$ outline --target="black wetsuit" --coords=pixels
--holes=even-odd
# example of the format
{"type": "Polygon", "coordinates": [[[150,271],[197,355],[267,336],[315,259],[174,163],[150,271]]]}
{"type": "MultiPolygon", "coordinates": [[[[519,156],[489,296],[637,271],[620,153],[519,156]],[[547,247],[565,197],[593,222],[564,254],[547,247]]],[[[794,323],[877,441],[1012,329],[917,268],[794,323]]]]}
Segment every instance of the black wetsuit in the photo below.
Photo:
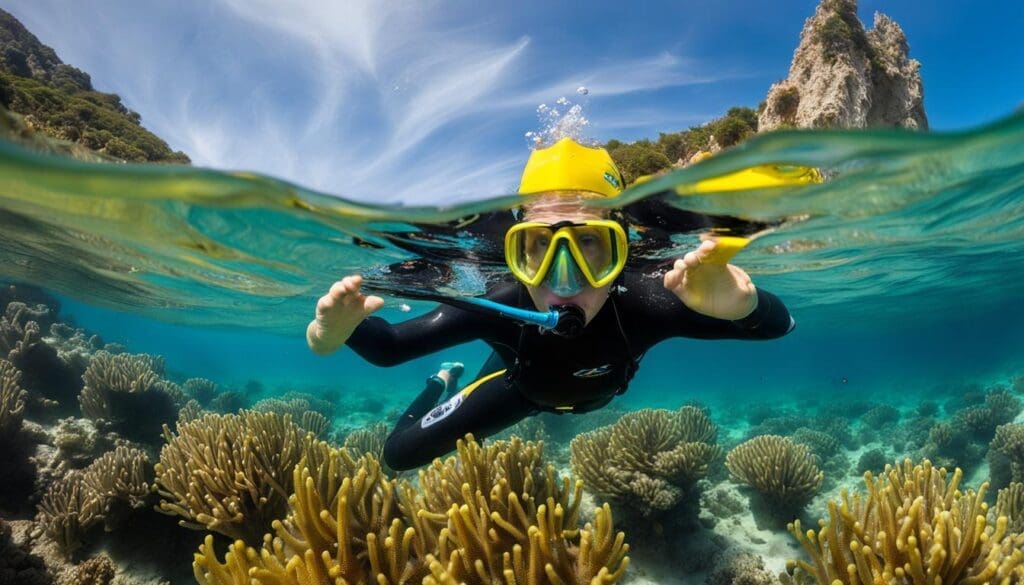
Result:
{"type": "MultiPolygon", "coordinates": [[[[671,337],[710,339],[769,339],[783,336],[793,328],[793,321],[781,300],[759,288],[757,309],[749,316],[736,322],[712,318],[691,311],[671,292],[664,288],[662,275],[626,272],[619,277],[607,302],[579,336],[569,339],[497,316],[444,305],[422,316],[394,325],[372,316],[359,326],[346,344],[374,365],[390,366],[471,340],[484,340],[494,351],[480,375],[492,375],[480,384],[479,379],[440,405],[435,406],[445,386],[434,378],[404,413],[385,443],[384,459],[393,469],[407,469],[421,465],[453,449],[457,440],[469,432],[482,439],[540,411],[583,413],[603,406],[625,391],[644,353],[656,343],[671,337]]],[[[500,285],[486,297],[507,305],[534,309],[525,287],[517,283],[500,285]]]]}

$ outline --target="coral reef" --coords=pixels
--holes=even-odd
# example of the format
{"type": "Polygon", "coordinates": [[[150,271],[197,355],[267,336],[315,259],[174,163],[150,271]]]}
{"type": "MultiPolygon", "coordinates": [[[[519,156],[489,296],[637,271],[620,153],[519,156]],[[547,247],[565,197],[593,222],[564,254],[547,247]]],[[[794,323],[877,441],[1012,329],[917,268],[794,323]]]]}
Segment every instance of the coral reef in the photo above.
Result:
{"type": "Polygon", "coordinates": [[[774,575],[765,569],[763,559],[756,555],[746,552],[729,549],[720,555],[715,567],[710,573],[705,583],[709,585],[775,585],[777,581],[774,575]]]}
{"type": "Polygon", "coordinates": [[[808,575],[821,585],[840,583],[1009,583],[1024,580],[1024,535],[1008,533],[1006,516],[991,521],[986,518],[987,506],[983,500],[988,485],[983,483],[978,492],[959,490],[962,472],[958,469],[950,475],[944,468],[935,470],[927,460],[916,466],[908,459],[900,466],[889,466],[879,478],[865,473],[866,495],[843,493],[840,501],[829,501],[828,518],[820,521],[821,530],[803,532],[799,520],[787,526],[810,557],[812,562],[798,561],[788,566],[791,573],[808,575]]]}
{"type": "Polygon", "coordinates": [[[819,491],[824,475],[818,468],[815,457],[805,445],[795,443],[788,438],[775,435],[765,435],[756,437],[737,446],[726,456],[726,465],[734,481],[751,486],[773,507],[787,512],[801,509],[819,491]]]}
{"type": "Polygon", "coordinates": [[[73,470],[50,486],[40,503],[37,521],[51,538],[69,555],[82,545],[89,529],[102,521],[109,532],[121,524],[130,511],[148,506],[151,491],[152,473],[147,455],[138,449],[119,447],[98,459],[83,470],[73,470]]]}
{"type": "Polygon", "coordinates": [[[233,390],[225,390],[212,399],[208,407],[215,412],[226,414],[235,413],[248,407],[249,401],[243,393],[233,390]]]}
{"type": "Polygon", "coordinates": [[[1009,486],[998,491],[997,501],[995,511],[996,518],[1002,517],[1006,517],[1008,522],[1007,527],[1008,531],[1012,533],[1024,533],[1024,483],[1018,482],[1011,482],[1009,486]]]}
{"type": "Polygon", "coordinates": [[[291,414],[293,421],[299,421],[304,412],[314,411],[319,413],[329,420],[334,418],[335,405],[331,401],[308,394],[297,392],[288,392],[281,397],[269,398],[258,401],[252,408],[260,412],[276,412],[280,414],[291,414]]]}
{"type": "Polygon", "coordinates": [[[114,354],[101,350],[92,359],[83,376],[85,384],[79,397],[82,412],[85,416],[114,430],[124,437],[152,444],[159,438],[158,428],[177,419],[180,406],[184,404],[184,397],[180,390],[161,378],[163,371],[163,359],[146,355],[114,354]]]}
{"type": "Polygon", "coordinates": [[[997,428],[993,439],[989,445],[987,456],[991,485],[996,489],[1006,487],[1012,482],[1024,482],[1024,424],[1006,424],[997,428]]]}
{"type": "Polygon", "coordinates": [[[303,458],[325,448],[295,424],[288,415],[243,411],[235,415],[210,414],[191,421],[178,421],[175,434],[164,426],[165,441],[156,470],[157,489],[163,500],[160,504],[161,512],[182,517],[180,524],[189,528],[209,530],[251,543],[258,543],[274,519],[283,518],[287,512],[287,499],[292,490],[292,471],[303,458]]]}
{"type": "Polygon", "coordinates": [[[856,469],[857,475],[862,475],[866,472],[873,472],[878,473],[884,470],[890,460],[882,449],[875,448],[864,452],[858,460],[856,469]]]}
{"type": "Polygon", "coordinates": [[[721,455],[721,448],[715,444],[717,429],[702,409],[686,406],[677,411],[646,409],[625,414],[616,423],[577,436],[571,443],[571,462],[573,471],[580,476],[593,492],[647,515],[655,511],[669,510],[681,502],[689,489],[708,473],[709,465],[721,455]]]}
{"type": "Polygon", "coordinates": [[[21,431],[27,393],[22,389],[20,383],[21,373],[8,361],[0,359],[0,444],[9,445],[21,431]]]}
{"type": "Polygon", "coordinates": [[[343,440],[343,446],[356,458],[368,453],[373,455],[376,459],[381,460],[384,445],[388,432],[388,425],[385,423],[374,423],[363,428],[355,430],[347,435],[343,440]]]}
{"type": "Polygon", "coordinates": [[[186,395],[190,398],[195,400],[203,407],[208,406],[211,402],[219,393],[217,386],[213,381],[205,378],[190,378],[183,383],[182,388],[186,395]]]}
{"type": "Polygon", "coordinates": [[[296,467],[293,484],[297,486],[288,518],[274,523],[275,538],[268,536],[261,551],[235,541],[222,564],[216,559],[210,537],[195,557],[195,576],[201,585],[248,584],[252,579],[284,585],[321,582],[358,583],[416,583],[486,585],[497,583],[615,583],[629,565],[622,533],[614,534],[608,507],[597,510],[594,524],[580,529],[575,520],[581,487],[570,490],[568,479],[560,484],[549,466],[544,472],[544,482],[533,473],[542,466],[540,446],[516,441],[495,443],[485,449],[469,437],[458,444],[457,455],[443,462],[438,460],[420,474],[422,494],[407,483],[387,478],[372,454],[353,461],[345,449],[332,450],[326,462],[327,474],[306,464],[296,467]],[[567,503],[570,491],[575,494],[573,504],[567,503]]]}
{"type": "Polygon", "coordinates": [[[45,305],[29,306],[21,302],[10,302],[0,320],[0,358],[5,358],[22,372],[22,387],[30,392],[32,399],[28,403],[30,410],[42,411],[57,408],[63,412],[69,412],[74,405],[74,400],[82,386],[81,371],[73,369],[59,357],[57,351],[42,339],[40,321],[45,324],[52,323],[52,311],[45,305]]]}
{"type": "Polygon", "coordinates": [[[109,585],[113,580],[116,572],[114,563],[109,556],[103,554],[89,559],[79,564],[75,569],[70,585],[109,585]]]}

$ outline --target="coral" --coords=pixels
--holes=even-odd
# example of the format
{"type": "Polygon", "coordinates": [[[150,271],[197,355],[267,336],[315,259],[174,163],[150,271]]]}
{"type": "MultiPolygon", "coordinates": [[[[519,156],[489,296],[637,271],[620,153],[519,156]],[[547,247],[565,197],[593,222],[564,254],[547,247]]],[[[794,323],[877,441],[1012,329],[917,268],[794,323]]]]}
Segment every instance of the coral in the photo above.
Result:
{"type": "Polygon", "coordinates": [[[310,394],[298,392],[289,392],[278,398],[270,398],[261,400],[254,405],[253,409],[262,412],[277,412],[281,414],[291,414],[294,421],[298,421],[303,413],[307,411],[317,411],[330,421],[334,417],[335,405],[330,401],[310,394]]]}
{"type": "Polygon", "coordinates": [[[761,557],[748,552],[729,549],[720,556],[705,582],[708,585],[775,585],[777,582],[774,576],[764,568],[764,562],[761,557]]]}
{"type": "Polygon", "coordinates": [[[34,318],[41,319],[47,324],[49,311],[43,304],[34,309],[20,302],[12,302],[7,305],[5,313],[0,319],[0,358],[5,358],[22,372],[22,387],[30,392],[34,399],[27,404],[31,410],[42,410],[36,406],[55,406],[42,398],[54,400],[66,411],[72,407],[81,387],[80,371],[73,370],[58,356],[57,351],[42,340],[40,324],[34,318]]]}
{"type": "Polygon", "coordinates": [[[161,378],[163,371],[163,359],[143,354],[137,355],[123,354],[115,355],[101,350],[93,358],[83,376],[85,384],[79,397],[82,413],[90,419],[101,422],[128,438],[150,443],[158,437],[156,429],[177,419],[180,405],[184,403],[180,391],[161,378]]]}
{"type": "Polygon", "coordinates": [[[192,421],[179,421],[175,433],[164,427],[165,440],[156,469],[158,492],[163,499],[159,509],[167,514],[181,516],[180,525],[195,529],[206,529],[251,543],[258,542],[273,520],[287,514],[287,499],[292,490],[292,471],[304,456],[320,446],[286,415],[243,411],[235,415],[207,415],[192,421]]]}
{"type": "Polygon", "coordinates": [[[875,407],[868,411],[860,418],[863,425],[877,429],[899,422],[900,414],[899,410],[892,406],[883,404],[875,407]]]}
{"type": "Polygon", "coordinates": [[[774,435],[756,437],[737,446],[726,456],[726,466],[734,480],[752,487],[763,496],[766,501],[777,508],[788,511],[802,508],[819,491],[824,475],[819,470],[814,456],[805,445],[797,444],[785,437],[774,435]]]}
{"type": "Polygon", "coordinates": [[[626,414],[614,424],[579,435],[571,443],[571,464],[573,469],[594,492],[647,515],[656,510],[667,510],[682,502],[686,492],[699,480],[707,475],[709,466],[721,453],[721,448],[714,444],[718,429],[700,408],[686,406],[677,411],[646,409],[626,414]]]}
{"type": "Polygon", "coordinates": [[[318,412],[314,411],[305,411],[298,420],[297,423],[301,428],[319,438],[323,438],[327,436],[330,430],[331,424],[328,419],[318,412]]]}
{"type": "Polygon", "coordinates": [[[57,322],[49,326],[49,335],[44,337],[44,341],[56,350],[58,357],[80,376],[85,370],[93,355],[104,348],[104,343],[98,335],[90,335],[85,330],[74,328],[64,323],[57,322]]]}
{"type": "Polygon", "coordinates": [[[245,395],[240,392],[232,390],[227,390],[219,394],[212,400],[208,407],[213,411],[226,414],[234,413],[246,408],[249,403],[245,395]]]}
{"type": "Polygon", "coordinates": [[[794,442],[806,445],[819,459],[823,461],[836,454],[839,453],[841,447],[838,441],[831,435],[823,432],[803,427],[795,431],[790,437],[794,442]]]}
{"type": "Polygon", "coordinates": [[[97,501],[98,514],[102,516],[108,530],[119,524],[122,516],[131,510],[144,508],[150,502],[151,488],[154,477],[154,471],[147,455],[142,450],[121,446],[105,454],[87,467],[82,479],[83,486],[91,498],[97,501]]]}
{"type": "Polygon", "coordinates": [[[113,580],[115,576],[115,565],[108,555],[102,554],[82,562],[75,568],[73,576],[67,585],[109,585],[113,580]]]}
{"type": "Polygon", "coordinates": [[[353,457],[359,457],[367,453],[371,454],[380,461],[385,441],[388,434],[388,426],[384,423],[374,423],[363,428],[354,431],[350,433],[344,438],[343,445],[351,453],[353,457]]]}
{"type": "Polygon", "coordinates": [[[100,519],[98,503],[88,492],[83,483],[84,471],[74,470],[50,486],[40,502],[38,509],[37,522],[42,525],[45,531],[60,547],[66,554],[70,554],[82,545],[85,532],[100,519]]]}
{"type": "MultiPolygon", "coordinates": [[[[260,551],[235,541],[222,564],[216,559],[210,537],[195,556],[194,573],[200,585],[248,584],[252,581],[289,585],[303,583],[427,583],[480,585],[542,583],[614,583],[629,565],[622,533],[614,534],[607,506],[597,511],[594,526],[577,527],[574,503],[566,509],[561,498],[550,497],[534,508],[536,495],[558,492],[533,481],[533,469],[541,465],[539,446],[514,442],[497,442],[485,449],[469,437],[458,445],[457,455],[422,472],[421,481],[433,486],[421,494],[411,484],[387,478],[372,454],[353,461],[345,449],[332,450],[318,470],[307,462],[295,469],[293,482],[297,487],[288,518],[274,523],[274,537],[267,536],[260,551]],[[449,486],[446,482],[465,480],[464,484],[449,486]]],[[[545,473],[550,480],[555,472],[548,467],[545,473]]]]}
{"type": "Polygon", "coordinates": [[[116,434],[111,432],[103,432],[96,428],[95,424],[88,419],[74,418],[70,417],[58,420],[54,433],[54,446],[58,449],[57,460],[65,462],[73,468],[83,468],[104,453],[113,449],[118,438],[116,434]]]}
{"type": "Polygon", "coordinates": [[[192,378],[185,381],[183,385],[183,390],[187,396],[195,400],[202,406],[207,406],[218,394],[218,390],[216,385],[213,381],[203,378],[192,378]]]}
{"type": "Polygon", "coordinates": [[[1011,422],[1021,411],[1021,405],[1019,400],[1004,390],[996,390],[985,395],[984,405],[978,405],[970,406],[955,413],[953,425],[962,429],[972,437],[978,440],[987,441],[991,440],[997,427],[1011,422]]]}
{"type": "Polygon", "coordinates": [[[20,387],[21,372],[7,360],[0,359],[0,444],[9,445],[21,431],[27,393],[20,387]]]}
{"type": "Polygon", "coordinates": [[[104,522],[108,531],[119,525],[128,511],[146,506],[151,489],[152,475],[148,458],[143,451],[122,446],[102,456],[83,470],[74,470],[50,486],[40,503],[37,519],[49,536],[69,555],[82,545],[87,531],[96,524],[104,522]]]}
{"type": "Polygon", "coordinates": [[[202,417],[205,412],[199,402],[191,398],[182,408],[179,412],[179,420],[185,422],[192,421],[202,417]]]}
{"type": "Polygon", "coordinates": [[[866,495],[843,493],[840,501],[829,501],[828,518],[820,520],[821,530],[803,532],[799,520],[787,526],[811,558],[811,562],[797,561],[788,566],[790,573],[810,575],[820,585],[839,583],[1018,583],[1024,576],[1024,535],[1007,533],[1007,518],[999,517],[994,522],[986,519],[987,507],[983,500],[988,484],[983,484],[978,492],[958,489],[963,473],[958,469],[950,475],[944,468],[935,470],[927,460],[916,466],[908,459],[900,466],[889,466],[878,479],[870,473],[865,474],[866,495]]]}
{"type": "Polygon", "coordinates": [[[882,449],[875,448],[864,452],[858,460],[856,470],[858,475],[862,475],[866,472],[882,472],[890,460],[882,449]]]}
{"type": "Polygon", "coordinates": [[[1024,424],[1006,424],[998,427],[990,444],[987,456],[992,486],[997,489],[1005,487],[1012,482],[1024,482],[1024,424]]]}
{"type": "Polygon", "coordinates": [[[1024,483],[1018,482],[1011,482],[1009,486],[998,491],[997,501],[995,511],[996,518],[1004,516],[1008,518],[1008,531],[1012,533],[1024,533],[1024,483]]]}

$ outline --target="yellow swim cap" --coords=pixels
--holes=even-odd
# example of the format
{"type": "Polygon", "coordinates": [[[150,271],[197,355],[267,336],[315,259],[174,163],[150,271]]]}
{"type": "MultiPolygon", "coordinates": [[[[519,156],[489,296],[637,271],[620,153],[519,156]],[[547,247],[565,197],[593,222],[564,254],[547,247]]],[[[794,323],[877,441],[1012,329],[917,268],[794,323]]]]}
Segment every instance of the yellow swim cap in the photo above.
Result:
{"type": "Polygon", "coordinates": [[[608,197],[616,197],[625,188],[621,174],[606,149],[598,147],[594,148],[584,146],[569,138],[563,138],[550,147],[533,151],[524,169],[519,188],[519,194],[532,194],[556,191],[588,191],[608,197]]]}

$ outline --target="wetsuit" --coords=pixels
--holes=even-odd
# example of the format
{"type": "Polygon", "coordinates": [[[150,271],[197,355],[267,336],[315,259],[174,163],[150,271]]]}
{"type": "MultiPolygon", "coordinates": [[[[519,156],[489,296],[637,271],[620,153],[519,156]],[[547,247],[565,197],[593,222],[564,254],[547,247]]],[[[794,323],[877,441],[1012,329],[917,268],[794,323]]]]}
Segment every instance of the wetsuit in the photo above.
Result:
{"type": "MultiPolygon", "coordinates": [[[[646,350],[671,336],[707,339],[772,339],[788,333],[795,325],[783,303],[775,296],[758,288],[758,306],[752,314],[738,321],[715,319],[692,311],[663,286],[663,275],[623,272],[606,303],[578,337],[569,339],[492,315],[444,305],[420,317],[394,325],[374,316],[361,323],[346,344],[374,365],[390,366],[474,339],[486,342],[494,351],[478,378],[439,406],[435,406],[445,387],[437,379],[429,380],[425,389],[407,409],[386,441],[383,458],[393,469],[407,469],[421,465],[453,449],[457,440],[469,432],[482,439],[540,411],[583,413],[606,405],[616,395],[624,392],[646,350]]],[[[504,304],[534,309],[524,285],[516,283],[497,286],[486,297],[504,304]]]]}

